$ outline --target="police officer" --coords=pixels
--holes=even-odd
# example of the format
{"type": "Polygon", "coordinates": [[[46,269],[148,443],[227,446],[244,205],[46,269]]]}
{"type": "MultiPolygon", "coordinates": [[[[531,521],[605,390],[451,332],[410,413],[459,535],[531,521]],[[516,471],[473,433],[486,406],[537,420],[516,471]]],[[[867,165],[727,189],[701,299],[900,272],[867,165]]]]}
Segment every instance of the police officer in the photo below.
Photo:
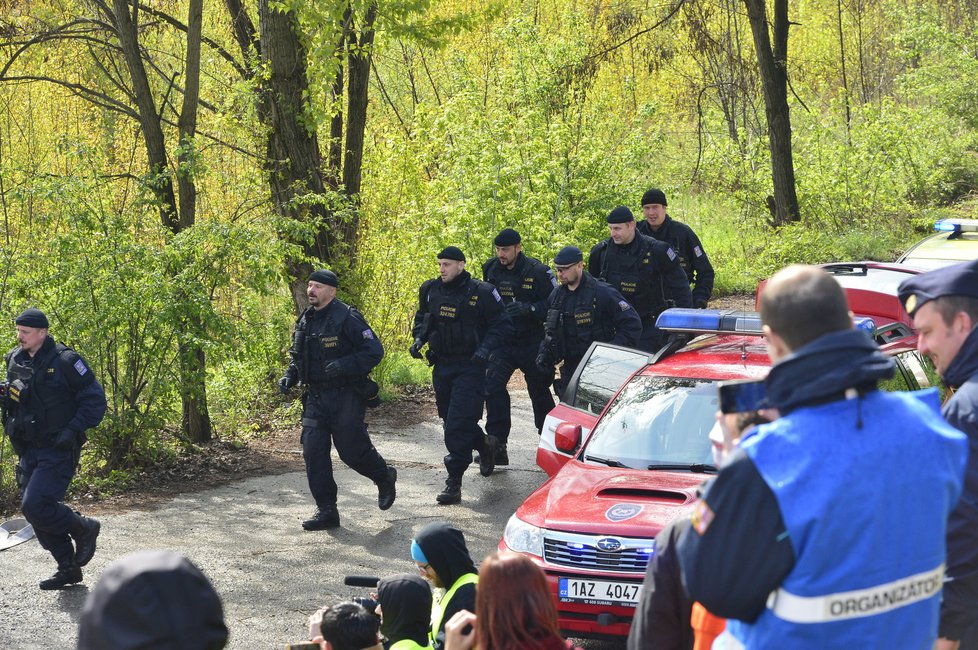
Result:
{"type": "Polygon", "coordinates": [[[563,361],[560,370],[560,378],[555,384],[558,395],[562,394],[580,361],[593,341],[609,342],[623,346],[634,347],[642,333],[642,322],[635,310],[616,289],[596,279],[584,270],[582,251],[574,246],[566,246],[554,257],[554,267],[561,285],[550,293],[544,336],[535,362],[543,369],[553,368],[556,363],[563,361]]]}
{"type": "Polygon", "coordinates": [[[546,416],[555,405],[550,388],[554,374],[541,371],[534,362],[543,334],[543,320],[546,313],[548,296],[558,283],[547,265],[523,254],[520,234],[512,228],[505,228],[494,239],[496,256],[483,264],[483,279],[495,286],[505,305],[506,312],[513,321],[514,335],[507,345],[492,355],[487,368],[486,385],[486,432],[498,440],[495,465],[508,465],[507,441],[511,427],[511,404],[506,385],[517,367],[523,372],[534,415],[534,423],[538,431],[542,430],[546,416]]]}
{"type": "Polygon", "coordinates": [[[761,293],[761,319],[772,367],[765,381],[766,400],[781,416],[743,438],[693,511],[690,528],[681,535],[677,546],[686,593],[715,615],[728,618],[726,635],[734,639],[718,639],[715,647],[812,649],[872,647],[931,650],[936,638],[948,516],[960,496],[968,441],[940,417],[937,391],[902,393],[878,389],[896,370],[892,359],[883,355],[868,333],[854,328],[844,292],[831,276],[816,267],[792,266],[775,274],[761,293]]]}
{"type": "Polygon", "coordinates": [[[658,189],[650,189],[644,193],[641,202],[644,219],[637,227],[640,233],[669,244],[678,255],[682,266],[692,288],[693,307],[706,308],[714,286],[714,269],[697,235],[688,225],[673,220],[666,212],[667,201],[664,193],[658,189]]]}
{"type": "Polygon", "coordinates": [[[309,487],[317,506],[315,514],[301,525],[308,531],[339,527],[340,520],[336,506],[337,494],[330,454],[332,441],[341,460],[353,469],[376,483],[378,488],[378,508],[388,510],[396,498],[396,470],[387,464],[371,443],[364,420],[366,406],[377,406],[377,385],[367,376],[384,356],[383,346],[362,315],[354,308],[335,298],[339,279],[331,270],[318,270],[309,275],[307,287],[309,306],[296,321],[290,353],[291,362],[279,385],[284,394],[300,381],[304,386],[301,440],[309,487]]]}
{"type": "Polygon", "coordinates": [[[19,459],[16,471],[18,484],[22,491],[22,512],[33,528],[41,546],[51,554],[57,563],[57,573],[38,584],[42,590],[60,589],[82,581],[82,568],[90,561],[95,553],[100,524],[97,520],[82,516],[63,503],[67,489],[78,465],[81,447],[87,440],[85,432],[100,423],[106,410],[106,394],[86,362],[77,352],[55,341],[48,333],[48,318],[39,309],[27,309],[15,319],[18,346],[5,355],[8,383],[5,389],[4,428],[19,459]]]}
{"type": "Polygon", "coordinates": [[[419,289],[419,307],[415,315],[413,331],[414,340],[409,353],[416,358],[421,358],[423,345],[428,344],[427,358],[433,365],[432,379],[439,415],[443,421],[445,443],[448,453],[444,458],[448,476],[445,489],[435,497],[440,505],[460,503],[462,476],[472,460],[472,450],[480,452],[480,475],[490,476],[494,469],[496,441],[492,436],[486,436],[479,425],[484,403],[486,364],[493,353],[497,352],[512,335],[512,327],[498,292],[492,285],[473,279],[465,268],[465,256],[459,248],[450,245],[438,254],[439,278],[425,281],[419,289]]]}
{"type": "Polygon", "coordinates": [[[937,269],[905,280],[899,287],[899,295],[907,311],[914,319],[914,326],[918,333],[918,350],[931,358],[944,383],[954,391],[941,410],[948,422],[968,436],[969,449],[963,494],[949,517],[947,539],[947,566],[942,598],[938,650],[978,647],[978,260],[937,269]]]}
{"type": "Polygon", "coordinates": [[[656,318],[667,306],[692,307],[692,297],[688,281],[675,252],[669,245],[638,233],[632,212],[626,206],[618,206],[606,217],[611,237],[592,247],[588,262],[588,269],[591,275],[615,287],[636,310],[642,322],[643,330],[636,348],[650,352],[658,349],[664,341],[664,336],[655,326],[656,318]]]}

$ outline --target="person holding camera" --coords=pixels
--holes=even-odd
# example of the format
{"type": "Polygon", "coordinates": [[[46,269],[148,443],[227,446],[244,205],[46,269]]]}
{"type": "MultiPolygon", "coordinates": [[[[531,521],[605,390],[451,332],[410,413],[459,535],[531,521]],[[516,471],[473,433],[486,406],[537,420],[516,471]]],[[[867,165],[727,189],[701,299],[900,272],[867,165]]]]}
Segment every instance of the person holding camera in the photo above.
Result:
{"type": "Polygon", "coordinates": [[[332,606],[323,607],[309,617],[309,634],[312,641],[308,643],[290,645],[287,650],[305,650],[315,648],[323,650],[383,650],[379,632],[380,617],[359,602],[345,601],[332,606]]]}
{"type": "Polygon", "coordinates": [[[398,574],[380,579],[377,589],[376,598],[379,607],[375,610],[382,616],[380,630],[387,642],[387,650],[423,650],[432,648],[429,636],[431,624],[431,612],[433,600],[431,590],[427,582],[417,574],[398,574]]]}
{"type": "Polygon", "coordinates": [[[562,361],[559,379],[554,386],[558,396],[562,394],[584,355],[593,341],[602,341],[629,347],[636,345],[642,332],[642,322],[632,305],[613,287],[596,279],[584,270],[583,255],[579,248],[567,245],[559,251],[554,259],[554,266],[560,285],[552,291],[548,299],[548,309],[544,325],[545,335],[537,354],[536,363],[541,370],[553,371],[554,366],[562,361]]]}
{"type": "Polygon", "coordinates": [[[472,462],[474,449],[480,453],[479,472],[486,478],[493,473],[495,465],[496,438],[485,434],[479,424],[485,401],[486,368],[489,361],[512,337],[512,324],[497,290],[490,284],[474,279],[465,268],[466,257],[458,247],[448,246],[438,253],[439,278],[424,281],[419,290],[419,305],[414,318],[413,335],[414,341],[408,352],[414,357],[421,360],[423,347],[428,344],[427,359],[433,365],[432,380],[438,413],[443,422],[444,439],[447,451],[444,462],[448,474],[444,489],[435,497],[439,506],[461,503],[461,486],[464,473],[472,462]]]}
{"type": "Polygon", "coordinates": [[[468,650],[473,647],[482,650],[578,650],[560,636],[555,600],[542,570],[524,555],[511,552],[495,552],[487,556],[480,568],[480,588],[477,595],[475,613],[466,609],[458,612],[445,624],[446,638],[445,650],[468,650]]]}
{"type": "Polygon", "coordinates": [[[461,610],[474,611],[479,576],[466,545],[463,533],[447,522],[431,522],[418,531],[411,545],[411,554],[420,574],[436,588],[445,590],[441,598],[432,608],[430,620],[430,639],[435,650],[445,650],[445,622],[461,610]]]}
{"type": "Polygon", "coordinates": [[[337,507],[337,486],[334,479],[331,458],[331,443],[335,445],[341,460],[357,472],[373,481],[378,487],[378,508],[388,510],[396,499],[396,469],[386,463],[371,442],[364,419],[366,407],[379,405],[376,383],[369,379],[369,372],[383,359],[384,351],[382,344],[359,311],[336,298],[338,278],[331,270],[318,270],[310,274],[307,287],[309,305],[296,322],[290,354],[291,362],[279,384],[283,395],[299,382],[304,385],[301,441],[309,488],[317,506],[315,514],[301,524],[305,530],[313,531],[339,527],[340,519],[337,507]]]}
{"type": "Polygon", "coordinates": [[[82,581],[82,568],[93,558],[100,529],[99,521],[81,515],[62,503],[79,462],[81,447],[87,440],[85,431],[100,424],[107,407],[105,393],[87,363],[78,353],[53,339],[48,333],[49,322],[45,314],[37,309],[27,309],[15,319],[18,346],[4,356],[7,368],[3,428],[19,460],[16,469],[16,480],[22,492],[22,512],[33,528],[40,545],[51,554],[57,563],[56,574],[38,584],[42,590],[60,589],[82,581]]]}
{"type": "Polygon", "coordinates": [[[677,546],[686,593],[714,615],[729,619],[721,640],[747,649],[780,647],[800,650],[833,647],[865,647],[931,650],[936,639],[940,594],[944,571],[946,519],[960,496],[968,441],[940,416],[937,391],[901,393],[878,390],[878,383],[894,375],[895,362],[881,353],[868,332],[854,328],[844,292],[832,277],[816,267],[791,266],[775,274],[761,292],[761,319],[772,367],[765,381],[765,401],[780,417],[744,436],[694,509],[690,528],[681,535],[677,546]]]}

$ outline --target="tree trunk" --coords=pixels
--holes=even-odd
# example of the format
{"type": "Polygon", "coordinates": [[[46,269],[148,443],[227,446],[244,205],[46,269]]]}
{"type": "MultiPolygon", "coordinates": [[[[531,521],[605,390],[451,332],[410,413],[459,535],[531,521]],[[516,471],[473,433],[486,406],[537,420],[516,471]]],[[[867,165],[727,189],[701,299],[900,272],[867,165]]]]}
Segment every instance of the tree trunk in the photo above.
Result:
{"type": "Polygon", "coordinates": [[[788,0],[775,0],[774,21],[774,42],[773,49],[769,33],[765,0],[744,0],[747,9],[757,56],[767,119],[774,194],[769,203],[771,210],[771,226],[778,227],[799,219],[799,208],[796,192],[791,145],[791,130],[787,90],[787,51],[789,23],[787,12],[788,0]]]}

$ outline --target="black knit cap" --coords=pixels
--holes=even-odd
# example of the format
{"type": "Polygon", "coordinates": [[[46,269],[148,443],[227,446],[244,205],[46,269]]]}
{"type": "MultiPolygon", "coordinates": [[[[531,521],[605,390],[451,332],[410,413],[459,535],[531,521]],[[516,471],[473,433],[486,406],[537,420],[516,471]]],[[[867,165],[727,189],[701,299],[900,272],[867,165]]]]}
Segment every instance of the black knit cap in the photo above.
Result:
{"type": "Polygon", "coordinates": [[[558,265],[566,265],[578,263],[583,261],[583,255],[580,249],[575,246],[564,246],[557,254],[554,259],[554,263],[558,265]]]}
{"type": "Polygon", "coordinates": [[[664,192],[659,189],[654,188],[646,191],[642,196],[641,205],[658,204],[665,206],[667,206],[667,201],[664,192]]]}
{"type": "Polygon", "coordinates": [[[310,274],[308,280],[335,287],[338,287],[339,281],[335,273],[329,270],[323,269],[319,269],[310,274]]]}
{"type": "Polygon", "coordinates": [[[47,329],[49,326],[49,322],[46,316],[41,310],[34,308],[28,308],[15,318],[15,324],[21,326],[35,328],[40,328],[47,329]]]}
{"type": "Polygon", "coordinates": [[[607,217],[607,224],[620,224],[634,221],[634,215],[628,207],[624,206],[618,206],[611,211],[607,217]]]}
{"type": "Polygon", "coordinates": [[[521,243],[521,236],[515,229],[509,228],[505,228],[494,238],[494,245],[502,247],[515,245],[521,243]]]}
{"type": "Polygon", "coordinates": [[[441,260],[443,259],[459,261],[466,261],[465,255],[463,253],[457,246],[449,246],[445,248],[437,255],[437,259],[441,260]]]}

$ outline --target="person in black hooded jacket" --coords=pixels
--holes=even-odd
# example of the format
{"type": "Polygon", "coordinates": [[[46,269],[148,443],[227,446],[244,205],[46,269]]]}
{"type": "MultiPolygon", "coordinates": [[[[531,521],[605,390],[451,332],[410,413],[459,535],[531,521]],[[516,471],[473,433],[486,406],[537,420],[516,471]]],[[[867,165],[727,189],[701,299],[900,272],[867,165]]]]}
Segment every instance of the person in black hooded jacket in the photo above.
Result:
{"type": "Polygon", "coordinates": [[[443,598],[432,607],[431,636],[435,650],[443,650],[445,641],[444,624],[457,612],[463,610],[474,611],[476,603],[477,570],[467,548],[462,532],[447,522],[433,522],[421,528],[412,542],[411,553],[420,573],[436,587],[446,589],[443,598]]]}
{"type": "Polygon", "coordinates": [[[386,647],[390,650],[422,650],[431,647],[429,636],[431,621],[432,594],[429,586],[420,576],[413,574],[399,574],[381,579],[379,583],[376,599],[380,606],[380,612],[382,619],[380,629],[387,641],[386,647]]]}

